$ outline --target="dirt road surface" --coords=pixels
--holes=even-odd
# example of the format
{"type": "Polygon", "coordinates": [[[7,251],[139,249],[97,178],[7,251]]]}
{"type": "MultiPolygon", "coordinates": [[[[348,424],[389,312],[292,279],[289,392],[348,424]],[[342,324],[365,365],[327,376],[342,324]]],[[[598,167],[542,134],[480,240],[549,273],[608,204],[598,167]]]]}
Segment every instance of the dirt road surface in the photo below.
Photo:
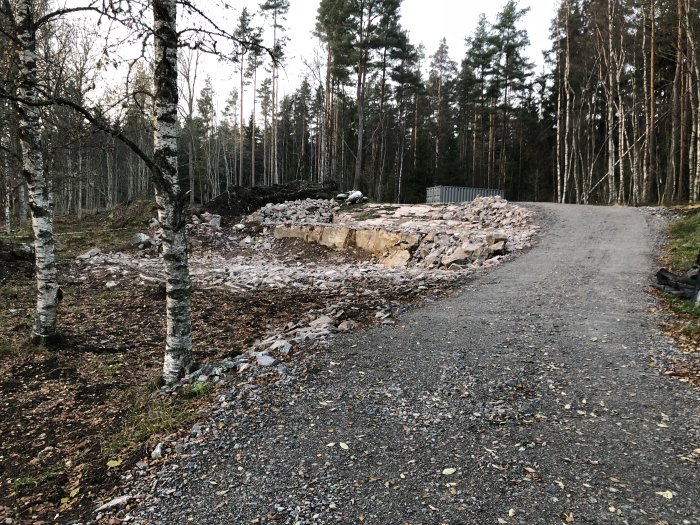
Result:
{"type": "Polygon", "coordinates": [[[624,208],[535,205],[546,227],[536,249],[470,281],[459,295],[406,313],[395,327],[384,327],[336,339],[328,350],[300,360],[287,379],[257,391],[240,384],[228,410],[214,422],[208,439],[167,460],[157,476],[141,483],[140,509],[133,517],[152,523],[425,524],[700,523],[700,397],[696,390],[651,368],[656,356],[671,344],[659,332],[650,311],[653,302],[645,293],[655,266],[653,254],[657,232],[642,210],[624,208]]]}

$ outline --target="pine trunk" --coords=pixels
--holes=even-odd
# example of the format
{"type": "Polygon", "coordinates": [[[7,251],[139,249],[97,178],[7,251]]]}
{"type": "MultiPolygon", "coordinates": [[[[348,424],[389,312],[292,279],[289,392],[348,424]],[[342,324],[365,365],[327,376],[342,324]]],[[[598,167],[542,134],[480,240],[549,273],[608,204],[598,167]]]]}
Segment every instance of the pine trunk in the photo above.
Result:
{"type": "Polygon", "coordinates": [[[239,117],[239,179],[238,183],[240,187],[244,185],[243,175],[244,157],[243,153],[244,149],[244,116],[243,109],[244,87],[244,55],[241,55],[240,60],[240,86],[239,109],[240,110],[239,117]]]}
{"type": "Polygon", "coordinates": [[[353,189],[360,189],[362,180],[362,176],[363,154],[364,150],[363,146],[364,126],[364,98],[365,94],[364,85],[364,67],[361,59],[358,68],[357,101],[358,122],[357,133],[357,147],[356,160],[353,184],[353,189]]]}
{"type": "Polygon", "coordinates": [[[255,121],[256,115],[256,102],[257,66],[254,70],[253,79],[253,91],[251,128],[251,187],[256,186],[255,161],[256,125],[255,121]]]}
{"type": "MultiPolygon", "coordinates": [[[[278,167],[278,137],[277,118],[276,114],[277,108],[277,63],[273,60],[272,69],[272,83],[271,106],[272,145],[271,146],[271,173],[272,179],[275,184],[279,184],[280,182],[278,167]]],[[[277,49],[277,18],[278,14],[275,8],[273,18],[273,49],[277,49]]]]}
{"type": "Polygon", "coordinates": [[[649,122],[647,131],[648,141],[648,161],[643,188],[643,198],[645,202],[649,202],[651,195],[651,190],[652,184],[655,179],[656,165],[656,161],[655,150],[656,146],[655,141],[655,40],[655,0],[650,0],[650,27],[651,25],[650,38],[649,65],[650,69],[649,82],[649,122]]]}
{"type": "Polygon", "coordinates": [[[607,106],[607,146],[608,170],[607,174],[608,182],[608,203],[612,203],[616,199],[615,162],[614,114],[614,78],[613,63],[614,65],[613,34],[614,0],[608,0],[608,42],[607,57],[608,77],[606,102],[607,106]]]}
{"type": "Polygon", "coordinates": [[[76,212],[78,220],[82,220],[83,212],[83,207],[82,203],[83,199],[83,189],[82,166],[82,143],[78,143],[78,162],[76,178],[78,187],[77,189],[76,208],[76,212]]]}
{"type": "Polygon", "coordinates": [[[11,193],[10,174],[10,169],[8,155],[5,151],[3,158],[4,165],[3,163],[4,187],[4,200],[5,222],[5,231],[7,235],[10,235],[12,230],[11,209],[11,201],[12,197],[11,193]]]}
{"type": "MultiPolygon", "coordinates": [[[[700,59],[696,45],[695,35],[691,24],[690,13],[690,0],[685,0],[684,2],[686,33],[688,41],[690,61],[690,67],[694,76],[695,93],[690,93],[691,117],[691,131],[689,161],[689,177],[690,181],[689,188],[689,198],[690,202],[697,202],[700,197],[700,63],[700,59]]],[[[692,87],[693,83],[691,80],[690,84],[692,87]]]]}
{"type": "Polygon", "coordinates": [[[668,203],[672,202],[675,195],[677,180],[677,161],[678,139],[680,123],[680,90],[682,63],[682,47],[681,0],[678,0],[678,16],[677,31],[676,54],[676,64],[671,101],[671,110],[672,114],[671,121],[670,140],[668,150],[667,172],[663,194],[663,202],[668,203]]]}

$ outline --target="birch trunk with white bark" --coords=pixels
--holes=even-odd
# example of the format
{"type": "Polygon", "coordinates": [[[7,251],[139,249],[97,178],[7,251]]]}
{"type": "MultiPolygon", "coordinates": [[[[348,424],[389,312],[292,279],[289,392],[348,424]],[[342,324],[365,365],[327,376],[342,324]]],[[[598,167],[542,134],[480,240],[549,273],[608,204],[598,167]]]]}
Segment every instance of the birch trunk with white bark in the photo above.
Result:
{"type": "Polygon", "coordinates": [[[33,0],[22,0],[17,7],[17,56],[20,67],[19,72],[20,80],[19,91],[20,98],[27,102],[18,104],[20,145],[22,156],[22,171],[28,187],[30,209],[34,236],[36,277],[37,283],[37,304],[33,340],[40,344],[51,344],[57,336],[56,324],[57,310],[57,292],[58,288],[53,231],[53,214],[50,206],[48,186],[45,179],[40,112],[30,103],[37,99],[37,73],[36,30],[34,16],[35,6],[33,0]]]}
{"type": "Polygon", "coordinates": [[[691,67],[694,74],[695,86],[695,100],[691,92],[689,97],[691,106],[691,126],[692,126],[690,143],[689,162],[690,179],[689,198],[690,202],[697,202],[700,198],[700,65],[697,47],[690,16],[691,6],[690,0],[684,0],[683,6],[686,32],[688,44],[691,67]]]}
{"type": "Polygon", "coordinates": [[[192,360],[191,285],[188,268],[188,254],[186,234],[185,197],[179,185],[177,161],[177,112],[178,100],[177,77],[177,59],[176,0],[153,0],[154,20],[154,85],[155,89],[154,164],[159,173],[156,177],[156,198],[160,223],[166,284],[166,345],[163,369],[163,378],[166,383],[172,383],[188,371],[192,360]]]}
{"type": "Polygon", "coordinates": [[[615,89],[613,63],[614,65],[613,34],[614,0],[608,0],[608,22],[607,77],[607,93],[606,97],[607,113],[606,125],[607,147],[608,169],[607,175],[608,183],[608,203],[611,204],[617,200],[615,172],[616,161],[615,156],[616,152],[615,147],[614,133],[615,129],[614,120],[615,115],[614,111],[615,89]]]}

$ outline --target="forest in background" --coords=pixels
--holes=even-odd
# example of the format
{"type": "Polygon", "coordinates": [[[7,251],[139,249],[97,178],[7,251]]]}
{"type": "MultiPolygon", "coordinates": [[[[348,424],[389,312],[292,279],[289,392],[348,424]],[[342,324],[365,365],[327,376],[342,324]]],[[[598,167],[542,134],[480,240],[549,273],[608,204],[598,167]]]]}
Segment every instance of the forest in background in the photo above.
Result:
{"type": "MultiPolygon", "coordinates": [[[[466,39],[462,62],[453,62],[444,39],[432,53],[411,43],[400,22],[400,0],[322,0],[318,9],[316,34],[321,48],[316,58],[307,60],[308,73],[294,93],[279,98],[278,78],[286,50],[295,45],[285,37],[285,17],[290,0],[266,0],[255,14],[244,8],[237,16],[235,60],[224,66],[234,68],[239,79],[227,94],[215,93],[209,78],[202,78],[201,51],[183,39],[179,62],[178,174],[191,203],[206,203],[233,185],[267,185],[296,180],[337,181],[343,189],[358,188],[377,201],[423,202],[426,187],[442,184],[504,189],[510,200],[546,200],[559,202],[645,204],[697,201],[700,195],[700,58],[697,39],[700,32],[700,5],[690,0],[561,0],[551,31],[552,43],[543,72],[535,73],[525,54],[529,36],[522,24],[523,11],[514,0],[508,1],[494,21],[483,17],[466,39]],[[258,44],[264,40],[273,42],[269,51],[258,44]],[[224,110],[216,111],[220,99],[225,99],[224,110]]],[[[50,196],[55,212],[79,214],[153,196],[153,184],[145,162],[111,133],[101,132],[66,105],[41,106],[42,134],[50,196]]],[[[63,17],[43,27],[38,42],[38,81],[44,92],[86,106],[110,128],[118,130],[146,151],[152,149],[151,65],[147,57],[129,64],[129,80],[96,89],[113,59],[101,52],[96,33],[79,18],[63,17]]],[[[7,227],[28,214],[26,184],[22,181],[17,112],[12,101],[0,103],[3,191],[7,227]]],[[[1,39],[5,92],[12,91],[15,78],[10,40],[1,39]]]]}

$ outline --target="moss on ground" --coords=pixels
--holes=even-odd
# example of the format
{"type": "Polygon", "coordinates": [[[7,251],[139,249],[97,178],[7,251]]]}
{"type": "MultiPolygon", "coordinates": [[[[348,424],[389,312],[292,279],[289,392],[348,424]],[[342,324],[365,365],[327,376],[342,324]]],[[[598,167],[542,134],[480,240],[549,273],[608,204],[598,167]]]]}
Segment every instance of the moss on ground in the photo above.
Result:
{"type": "Polygon", "coordinates": [[[668,247],[669,259],[669,264],[672,270],[678,273],[687,271],[694,263],[700,251],[700,210],[694,210],[693,212],[683,216],[673,222],[668,231],[669,235],[669,243],[668,247]]]}

